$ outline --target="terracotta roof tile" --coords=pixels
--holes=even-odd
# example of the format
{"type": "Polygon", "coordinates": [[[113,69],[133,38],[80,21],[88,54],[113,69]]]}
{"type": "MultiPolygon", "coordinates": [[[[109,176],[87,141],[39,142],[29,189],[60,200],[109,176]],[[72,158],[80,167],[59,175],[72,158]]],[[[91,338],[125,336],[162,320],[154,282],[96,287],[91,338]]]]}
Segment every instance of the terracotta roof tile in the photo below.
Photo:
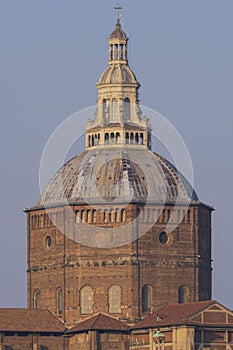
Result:
{"type": "Polygon", "coordinates": [[[61,321],[60,321],[48,310],[34,310],[26,309],[6,308],[2,308],[0,311],[0,331],[21,332],[53,332],[51,333],[58,332],[64,332],[64,326],[61,321]]]}
{"type": "Polygon", "coordinates": [[[80,322],[75,326],[70,329],[69,332],[74,333],[72,332],[77,332],[89,330],[99,330],[126,331],[128,330],[128,326],[124,323],[114,318],[104,314],[100,313],[96,315],[95,315],[80,322]]]}
{"type": "Polygon", "coordinates": [[[190,317],[206,308],[215,303],[216,302],[211,300],[207,301],[193,303],[181,304],[171,304],[160,308],[155,312],[141,321],[136,324],[132,329],[137,329],[154,327],[158,326],[165,326],[175,324],[187,324],[190,317]],[[160,319],[159,324],[157,320],[158,316],[160,319]]]}

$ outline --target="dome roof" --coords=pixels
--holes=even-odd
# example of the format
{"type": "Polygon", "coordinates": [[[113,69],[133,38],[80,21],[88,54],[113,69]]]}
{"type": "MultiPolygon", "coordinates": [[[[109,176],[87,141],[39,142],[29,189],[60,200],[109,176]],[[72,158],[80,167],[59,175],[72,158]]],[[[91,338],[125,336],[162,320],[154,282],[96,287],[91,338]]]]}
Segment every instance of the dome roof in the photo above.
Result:
{"type": "Polygon", "coordinates": [[[117,20],[119,21],[117,21],[115,30],[111,33],[110,37],[111,39],[114,38],[120,38],[127,39],[126,33],[121,29],[121,25],[119,19],[117,20]]]}
{"type": "Polygon", "coordinates": [[[189,183],[182,175],[178,173],[175,167],[163,157],[144,148],[127,149],[115,148],[103,148],[105,149],[93,150],[84,152],[76,156],[66,163],[52,178],[45,189],[38,203],[38,206],[58,204],[68,200],[70,202],[102,203],[102,201],[129,202],[135,201],[140,202],[152,202],[159,203],[162,201],[168,203],[194,201],[198,201],[197,195],[189,183]]]}
{"type": "Polygon", "coordinates": [[[128,66],[120,65],[114,65],[109,67],[108,67],[102,74],[99,80],[98,84],[115,83],[137,83],[136,77],[135,76],[128,66]]]}

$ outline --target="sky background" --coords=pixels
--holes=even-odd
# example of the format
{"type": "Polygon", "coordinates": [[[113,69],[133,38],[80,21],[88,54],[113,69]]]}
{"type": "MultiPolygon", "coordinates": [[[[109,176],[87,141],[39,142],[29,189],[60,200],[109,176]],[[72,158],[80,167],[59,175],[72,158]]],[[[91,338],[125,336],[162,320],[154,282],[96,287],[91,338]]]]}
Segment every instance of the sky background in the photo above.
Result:
{"type": "MultiPolygon", "coordinates": [[[[95,85],[102,71],[107,67],[108,53],[107,39],[114,27],[116,16],[113,8],[116,2],[111,0],[90,1],[66,0],[0,0],[0,159],[1,163],[0,184],[1,205],[0,258],[0,307],[26,307],[26,220],[23,208],[33,206],[39,198],[39,167],[41,155],[46,142],[53,130],[66,118],[81,109],[95,104],[97,96],[95,85]]],[[[201,201],[214,206],[216,210],[213,215],[213,297],[233,310],[233,276],[232,249],[233,245],[232,218],[232,206],[233,192],[232,188],[233,110],[233,0],[175,0],[156,0],[135,1],[125,0],[120,2],[123,8],[122,19],[123,28],[130,39],[129,44],[130,65],[141,84],[140,95],[142,105],[155,109],[169,120],[181,134],[189,150],[193,162],[195,177],[195,187],[201,201]]]]}

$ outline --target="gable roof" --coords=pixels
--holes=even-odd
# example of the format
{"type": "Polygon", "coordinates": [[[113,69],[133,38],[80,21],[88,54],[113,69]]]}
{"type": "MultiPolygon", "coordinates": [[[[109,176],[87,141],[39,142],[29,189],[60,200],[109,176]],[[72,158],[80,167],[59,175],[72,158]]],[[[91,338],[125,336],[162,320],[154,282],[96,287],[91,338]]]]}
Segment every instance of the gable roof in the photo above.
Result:
{"type": "Polygon", "coordinates": [[[43,309],[37,310],[23,309],[11,308],[0,308],[0,331],[19,332],[45,332],[60,333],[64,332],[65,327],[61,321],[54,315],[48,310],[41,310],[43,309]]]}
{"type": "Polygon", "coordinates": [[[72,333],[75,332],[79,332],[89,330],[94,330],[123,331],[127,331],[129,327],[124,323],[114,318],[104,314],[100,313],[95,315],[80,322],[69,330],[68,332],[72,333]]]}
{"type": "Polygon", "coordinates": [[[160,308],[154,313],[145,318],[132,327],[132,329],[138,329],[156,327],[160,326],[175,325],[187,324],[188,323],[193,324],[195,323],[194,319],[192,322],[191,318],[195,315],[208,308],[212,305],[218,302],[211,300],[209,301],[197,302],[193,303],[181,304],[171,304],[160,308]],[[157,319],[159,317],[160,321],[158,323],[157,319]]]}

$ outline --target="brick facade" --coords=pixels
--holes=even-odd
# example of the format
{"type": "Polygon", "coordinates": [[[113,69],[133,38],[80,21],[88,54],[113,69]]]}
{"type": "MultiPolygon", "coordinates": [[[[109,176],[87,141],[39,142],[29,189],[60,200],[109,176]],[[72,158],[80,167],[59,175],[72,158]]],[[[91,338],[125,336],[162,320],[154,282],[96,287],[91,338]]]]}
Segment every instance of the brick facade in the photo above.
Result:
{"type": "MultiPolygon", "coordinates": [[[[180,286],[187,286],[186,302],[209,300],[211,296],[211,229],[210,225],[203,224],[203,220],[210,222],[211,209],[203,205],[190,206],[182,222],[176,227],[178,211],[183,211],[181,206],[174,214],[174,231],[168,234],[168,242],[162,244],[159,240],[159,233],[166,230],[167,218],[167,213],[172,211],[172,207],[167,205],[164,209],[154,206],[150,206],[150,213],[156,214],[164,210],[165,214],[160,214],[158,221],[147,233],[134,242],[123,246],[110,249],[102,249],[81,245],[73,239],[82,228],[82,224],[76,223],[75,213],[79,210],[91,210],[90,206],[75,206],[66,212],[66,207],[33,210],[28,212],[28,307],[33,308],[35,291],[40,291],[40,308],[48,308],[57,314],[57,289],[62,288],[62,297],[63,311],[60,317],[69,325],[73,325],[87,316],[82,314],[80,307],[80,291],[83,286],[90,286],[93,291],[93,304],[92,313],[101,312],[109,313],[108,290],[113,285],[118,285],[121,289],[121,309],[119,313],[112,315],[129,322],[134,322],[142,316],[142,287],[148,285],[152,287],[152,301],[149,313],[154,311],[157,307],[166,303],[178,303],[178,291],[180,286]],[[66,236],[58,230],[60,224],[63,230],[66,225],[66,236]],[[51,247],[47,245],[46,240],[47,236],[51,237],[51,247]],[[52,223],[46,217],[49,213],[53,219],[52,223]]],[[[103,216],[101,212],[97,216],[95,223],[89,223],[98,229],[99,225],[110,228],[121,223],[112,221],[103,222],[103,216]]],[[[125,214],[125,222],[129,221],[136,216],[137,205],[132,204],[127,206],[125,214]]],[[[144,217],[145,222],[137,222],[138,226],[145,225],[150,218],[144,217]]]]}

